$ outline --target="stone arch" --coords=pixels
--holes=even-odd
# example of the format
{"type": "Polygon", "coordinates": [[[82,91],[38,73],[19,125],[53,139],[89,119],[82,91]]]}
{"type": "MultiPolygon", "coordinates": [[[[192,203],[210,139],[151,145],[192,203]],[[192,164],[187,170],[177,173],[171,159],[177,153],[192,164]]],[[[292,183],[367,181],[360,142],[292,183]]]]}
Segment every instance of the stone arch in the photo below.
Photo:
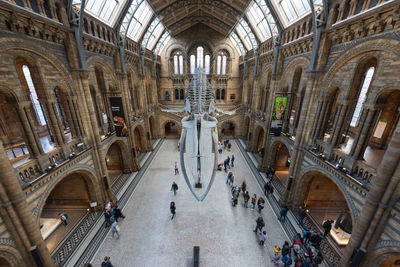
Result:
{"type": "Polygon", "coordinates": [[[385,267],[398,266],[400,263],[395,265],[393,264],[399,262],[400,262],[400,248],[398,247],[385,247],[374,251],[373,254],[368,257],[368,261],[369,261],[371,265],[369,266],[376,266],[385,267]]]}
{"type": "Polygon", "coordinates": [[[154,116],[150,116],[149,119],[149,125],[150,139],[155,139],[156,137],[156,132],[157,132],[155,127],[156,127],[154,116]]]}
{"type": "Polygon", "coordinates": [[[23,260],[19,252],[12,246],[0,246],[0,266],[6,266],[15,267],[24,266],[23,260]]]}
{"type": "MultiPolygon", "coordinates": [[[[305,58],[307,57],[300,56],[302,57],[299,57],[290,62],[286,68],[285,71],[282,76],[282,77],[279,88],[280,87],[282,87],[286,84],[290,84],[294,75],[294,70],[295,72],[296,68],[301,67],[303,71],[301,72],[303,73],[306,71],[305,70],[309,65],[309,59],[305,58]]],[[[304,75],[302,75],[302,80],[304,79],[304,75]]]]}
{"type": "Polygon", "coordinates": [[[255,149],[258,153],[262,152],[263,147],[264,143],[264,136],[265,132],[263,127],[261,126],[257,126],[255,130],[255,134],[254,137],[256,138],[255,141],[255,149]]]}
{"type": "Polygon", "coordinates": [[[231,120],[224,120],[219,123],[218,130],[219,136],[222,136],[222,130],[224,130],[224,135],[226,136],[230,136],[235,137],[235,130],[237,129],[236,124],[236,123],[231,120]],[[227,133],[226,130],[229,129],[229,131],[227,133]],[[229,124],[229,128],[228,127],[229,124]]]}
{"type": "Polygon", "coordinates": [[[133,132],[134,136],[134,143],[136,151],[141,152],[145,152],[146,150],[147,145],[146,136],[144,129],[142,125],[138,125],[134,128],[133,132]]]}
{"type": "Polygon", "coordinates": [[[181,127],[180,123],[177,122],[177,121],[170,119],[163,122],[165,123],[162,124],[162,128],[164,132],[164,135],[165,137],[168,136],[167,133],[167,128],[169,124],[173,124],[176,125],[177,129],[177,134],[176,132],[177,137],[180,137],[181,131],[181,127]]]}
{"type": "Polygon", "coordinates": [[[319,166],[310,166],[301,170],[301,171],[297,179],[295,188],[293,201],[296,206],[302,205],[305,198],[305,194],[307,190],[307,187],[311,181],[312,176],[317,174],[322,175],[327,178],[337,186],[343,196],[345,200],[351,216],[352,221],[352,225],[355,226],[356,219],[358,215],[358,211],[355,206],[351,196],[347,190],[345,185],[340,182],[338,178],[334,177],[326,170],[319,166]]]}
{"type": "Polygon", "coordinates": [[[285,185],[288,179],[289,165],[290,160],[293,153],[291,147],[291,145],[287,142],[285,138],[278,137],[273,139],[275,139],[271,144],[269,152],[269,157],[270,157],[267,161],[269,166],[275,170],[275,174],[283,185],[285,185]]]}
{"type": "MultiPolygon", "coordinates": [[[[399,48],[400,46],[398,41],[392,39],[388,39],[380,38],[381,39],[369,40],[361,41],[361,43],[355,43],[350,48],[345,50],[332,64],[329,69],[326,73],[323,78],[322,84],[323,84],[322,88],[324,91],[328,88],[335,75],[340,69],[342,67],[351,60],[363,54],[374,52],[382,52],[387,53],[394,54],[395,58],[391,61],[396,61],[400,56],[400,52],[399,48]]],[[[379,63],[385,59],[379,58],[378,65],[383,65],[379,63]]]]}
{"type": "Polygon", "coordinates": [[[61,60],[51,53],[48,53],[45,47],[38,45],[38,43],[25,38],[23,39],[15,37],[17,38],[8,38],[5,40],[0,41],[0,54],[4,53],[9,54],[15,55],[19,55],[19,53],[25,54],[29,53],[39,57],[50,64],[62,77],[62,81],[65,82],[64,86],[68,88],[74,88],[74,84],[71,74],[70,76],[69,66],[67,62],[59,61],[61,60]]]}
{"type": "Polygon", "coordinates": [[[85,168],[72,169],[72,170],[57,178],[53,180],[51,184],[46,188],[45,192],[42,193],[41,198],[38,205],[39,210],[36,214],[36,221],[40,218],[44,208],[46,201],[55,187],[67,177],[71,175],[78,174],[83,178],[86,183],[88,187],[88,191],[91,201],[95,201],[98,203],[103,203],[103,201],[98,183],[96,176],[93,171],[85,168]]]}
{"type": "MultiPolygon", "coordinates": [[[[229,44],[225,43],[223,44],[217,45],[214,49],[215,52],[217,52],[221,50],[226,50],[228,52],[230,59],[234,59],[235,51],[234,53],[235,49],[232,48],[229,44]]],[[[215,54],[214,52],[213,55],[215,54]]]]}
{"type": "Polygon", "coordinates": [[[186,48],[179,44],[173,43],[174,44],[170,44],[167,48],[164,53],[165,53],[166,57],[170,57],[171,53],[175,50],[179,50],[183,52],[185,56],[187,56],[186,52],[186,48]]]}
{"type": "Polygon", "coordinates": [[[117,141],[111,142],[104,148],[104,150],[106,155],[107,155],[111,147],[114,145],[118,147],[120,152],[121,158],[121,168],[122,172],[127,173],[125,172],[130,172],[130,162],[132,161],[131,157],[131,153],[129,153],[129,150],[127,145],[124,141],[120,140],[115,140],[117,141]]]}

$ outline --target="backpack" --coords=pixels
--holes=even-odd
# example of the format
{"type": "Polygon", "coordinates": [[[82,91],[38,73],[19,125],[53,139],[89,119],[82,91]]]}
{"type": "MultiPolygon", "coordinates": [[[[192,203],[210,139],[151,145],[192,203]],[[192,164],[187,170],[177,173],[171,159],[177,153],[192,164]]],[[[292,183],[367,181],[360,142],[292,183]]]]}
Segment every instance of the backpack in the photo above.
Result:
{"type": "Polygon", "coordinates": [[[178,190],[178,185],[176,183],[176,190],[178,190]]]}

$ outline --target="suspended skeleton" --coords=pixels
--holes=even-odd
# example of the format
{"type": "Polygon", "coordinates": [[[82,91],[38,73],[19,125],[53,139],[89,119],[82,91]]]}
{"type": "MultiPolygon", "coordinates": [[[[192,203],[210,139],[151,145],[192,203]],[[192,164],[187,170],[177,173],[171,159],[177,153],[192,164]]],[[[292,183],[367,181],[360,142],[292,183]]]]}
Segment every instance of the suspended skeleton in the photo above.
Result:
{"type": "Polygon", "coordinates": [[[216,111],[225,114],[231,115],[235,112],[226,112],[216,108],[213,90],[207,79],[207,76],[201,68],[196,69],[191,82],[186,90],[186,96],[184,110],[161,110],[165,112],[184,112],[188,115],[182,119],[182,126],[184,130],[181,137],[180,158],[182,172],[189,188],[198,201],[203,201],[207,195],[211,187],[215,177],[218,162],[216,150],[217,152],[218,139],[216,129],[218,120],[213,116],[216,111]],[[210,175],[210,181],[206,189],[202,195],[198,195],[195,191],[192,185],[191,180],[195,181],[197,187],[201,187],[202,181],[206,180],[210,175]],[[187,159],[188,173],[185,166],[185,158],[187,159]]]}

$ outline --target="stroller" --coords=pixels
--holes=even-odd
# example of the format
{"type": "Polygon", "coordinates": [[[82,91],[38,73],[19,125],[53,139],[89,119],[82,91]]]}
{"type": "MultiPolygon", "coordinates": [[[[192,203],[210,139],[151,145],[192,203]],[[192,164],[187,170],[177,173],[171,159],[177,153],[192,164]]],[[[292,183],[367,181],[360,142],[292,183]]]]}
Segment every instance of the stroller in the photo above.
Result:
{"type": "Polygon", "coordinates": [[[219,163],[217,167],[218,172],[219,171],[222,171],[223,165],[222,163],[219,163]]]}

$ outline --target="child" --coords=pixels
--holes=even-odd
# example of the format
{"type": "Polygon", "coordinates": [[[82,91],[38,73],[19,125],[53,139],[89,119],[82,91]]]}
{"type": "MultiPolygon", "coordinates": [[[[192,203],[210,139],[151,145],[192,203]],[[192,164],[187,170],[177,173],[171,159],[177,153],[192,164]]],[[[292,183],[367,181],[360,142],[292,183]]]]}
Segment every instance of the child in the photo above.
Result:
{"type": "Polygon", "coordinates": [[[281,252],[281,249],[276,245],[275,244],[274,255],[276,257],[278,257],[281,252]]]}
{"type": "Polygon", "coordinates": [[[264,243],[266,239],[266,231],[264,231],[260,233],[260,245],[263,246],[264,246],[264,243]]]}

